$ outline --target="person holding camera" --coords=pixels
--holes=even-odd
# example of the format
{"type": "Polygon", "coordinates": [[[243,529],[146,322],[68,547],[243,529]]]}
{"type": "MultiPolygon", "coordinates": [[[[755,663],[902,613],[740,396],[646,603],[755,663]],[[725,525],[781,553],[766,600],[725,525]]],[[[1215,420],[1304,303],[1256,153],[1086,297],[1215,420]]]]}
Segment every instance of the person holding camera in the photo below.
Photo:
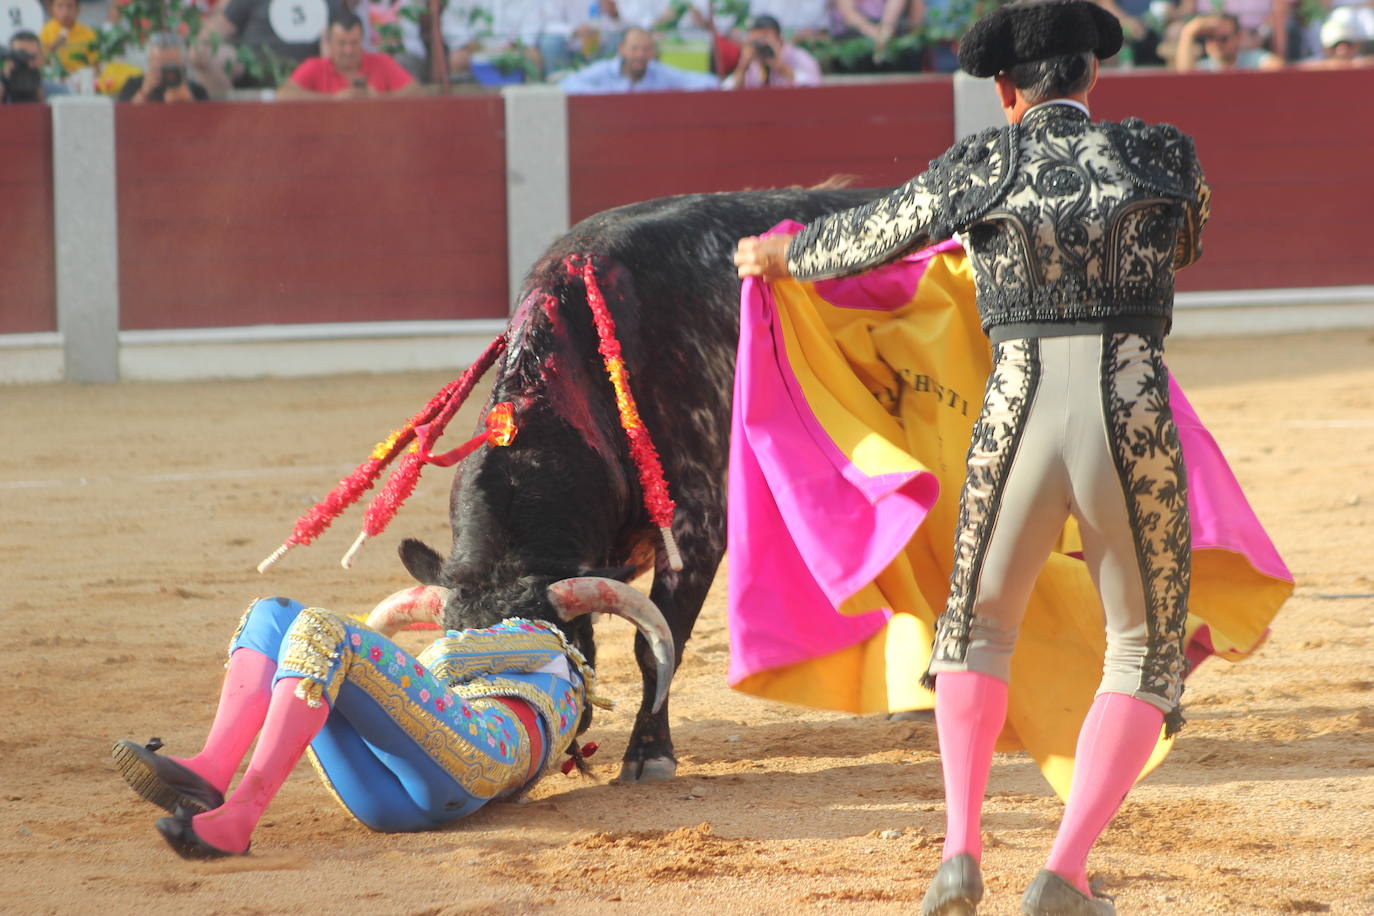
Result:
{"type": "Polygon", "coordinates": [[[754,88],[780,86],[805,86],[818,85],[821,81],[821,69],[816,59],[805,50],[784,41],[778,20],[771,15],[759,15],[752,21],[741,49],[739,63],[724,83],[727,88],[754,88]]]}
{"type": "Polygon", "coordinates": [[[176,33],[162,32],[151,35],[148,45],[148,61],[144,74],[126,80],[117,100],[138,104],[148,102],[164,102],[168,103],[198,101],[208,101],[209,95],[205,88],[188,77],[186,62],[187,48],[185,42],[176,33]]]}
{"type": "Polygon", "coordinates": [[[294,100],[330,97],[341,100],[371,97],[413,95],[420,93],[420,86],[410,74],[387,54],[363,51],[363,29],[361,20],[351,11],[342,10],[331,16],[321,56],[310,58],[300,64],[277,90],[278,100],[294,100]]]}
{"type": "Polygon", "coordinates": [[[22,30],[11,34],[7,48],[0,48],[0,100],[7,104],[42,102],[56,95],[65,95],[69,90],[61,83],[43,78],[45,55],[39,36],[32,31],[22,30]]]}

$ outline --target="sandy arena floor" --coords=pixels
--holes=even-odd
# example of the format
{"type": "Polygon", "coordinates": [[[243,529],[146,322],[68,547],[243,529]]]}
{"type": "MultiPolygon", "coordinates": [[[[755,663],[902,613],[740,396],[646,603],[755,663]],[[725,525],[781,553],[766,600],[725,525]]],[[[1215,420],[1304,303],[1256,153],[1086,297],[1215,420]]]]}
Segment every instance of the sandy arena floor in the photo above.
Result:
{"type": "MultiPolygon", "coordinates": [[[[769,913],[914,911],[939,857],[943,818],[934,726],[798,710],[734,694],[724,683],[728,647],[721,576],[675,683],[672,713],[681,763],[677,780],[645,787],[614,784],[630,712],[602,714],[589,736],[602,744],[592,779],[550,778],[523,804],[497,804],[441,833],[379,836],[356,824],[330,799],[306,763],[293,774],[258,831],[252,856],[202,865],[177,860],[151,828],[158,812],[132,795],[108,763],[113,740],[160,735],[174,754],[198,749],[214,705],[226,639],[251,597],[280,593],[344,611],[367,610],[378,597],[409,583],[393,552],[399,537],[420,536],[447,551],[447,472],[435,468],[387,535],[369,545],[351,573],[337,565],[361,519],[355,509],[315,546],[295,551],[265,578],[253,570],[305,509],[447,379],[434,374],[282,381],[104,386],[51,385],[0,389],[0,636],[9,661],[0,671],[0,911],[8,913],[769,913]]],[[[1189,725],[1167,764],[1139,787],[1097,848],[1089,866],[1125,914],[1374,913],[1374,335],[1367,331],[1172,343],[1170,364],[1228,456],[1299,584],[1266,646],[1243,665],[1208,662],[1189,683],[1189,725]]],[[[998,755],[986,805],[988,914],[1014,914],[1020,893],[1047,853],[1061,807],[1027,757],[998,755]]],[[[608,619],[601,627],[603,688],[629,706],[638,691],[628,624],[608,619]]]]}

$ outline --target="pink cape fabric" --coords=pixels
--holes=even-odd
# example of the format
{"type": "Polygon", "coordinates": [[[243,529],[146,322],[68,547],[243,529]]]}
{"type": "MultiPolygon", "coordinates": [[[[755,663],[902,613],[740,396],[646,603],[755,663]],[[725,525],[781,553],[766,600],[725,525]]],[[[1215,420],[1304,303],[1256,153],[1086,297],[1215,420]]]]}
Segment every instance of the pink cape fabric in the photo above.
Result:
{"type": "MultiPolygon", "coordinates": [[[[941,492],[935,475],[921,471],[869,477],[855,467],[831,439],[808,404],[790,364],[769,286],[752,279],[744,281],[730,452],[728,545],[729,571],[730,684],[736,685],[752,675],[822,657],[866,640],[882,630],[892,613],[886,609],[845,616],[835,609],[894,560],[924,520],[941,492]]],[[[1176,383],[1171,379],[1172,403],[1189,473],[1189,496],[1194,549],[1214,548],[1239,554],[1261,575],[1289,582],[1293,579],[1250,507],[1221,452],[1176,383]]],[[[844,308],[893,309],[912,298],[933,255],[959,249],[957,242],[948,242],[861,276],[817,284],[816,292],[830,304],[844,308]]],[[[773,231],[796,232],[799,225],[785,222],[773,231]]]]}

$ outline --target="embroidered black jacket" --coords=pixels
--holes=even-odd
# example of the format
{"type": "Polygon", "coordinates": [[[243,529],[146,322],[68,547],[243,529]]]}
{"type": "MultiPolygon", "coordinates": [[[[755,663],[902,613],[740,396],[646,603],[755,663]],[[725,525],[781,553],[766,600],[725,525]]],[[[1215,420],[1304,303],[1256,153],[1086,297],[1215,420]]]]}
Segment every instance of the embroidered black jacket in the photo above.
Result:
{"type": "Polygon", "coordinates": [[[1169,124],[1147,125],[1138,119],[1095,123],[1076,105],[1051,104],[1031,110],[1018,124],[966,137],[929,165],[929,169],[885,197],[814,222],[788,246],[788,267],[797,279],[813,280],[859,273],[960,233],[972,264],[983,330],[1011,323],[1052,324],[1129,318],[1158,319],[1167,331],[1172,315],[1175,270],[1193,263],[1201,253],[1200,237],[1208,216],[1210,196],[1190,137],[1169,124]]]}

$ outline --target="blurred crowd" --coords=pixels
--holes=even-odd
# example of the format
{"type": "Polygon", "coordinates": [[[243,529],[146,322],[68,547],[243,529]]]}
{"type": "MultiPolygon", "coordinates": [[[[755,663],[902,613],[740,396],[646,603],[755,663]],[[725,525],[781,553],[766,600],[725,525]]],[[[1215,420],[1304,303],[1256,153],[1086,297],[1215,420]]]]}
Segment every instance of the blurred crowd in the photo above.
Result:
{"type": "MultiPolygon", "coordinates": [[[[0,61],[5,102],[39,101],[64,93],[103,93],[131,103],[178,102],[234,97],[249,89],[284,99],[324,96],[341,99],[488,88],[514,82],[555,82],[571,93],[734,89],[814,85],[849,74],[953,72],[959,36],[994,0],[436,0],[24,0],[6,0],[8,16],[0,19],[0,61]]],[[[1107,66],[1208,70],[1353,67],[1374,65],[1374,0],[1096,0],[1121,20],[1128,43],[1107,66]]]]}

